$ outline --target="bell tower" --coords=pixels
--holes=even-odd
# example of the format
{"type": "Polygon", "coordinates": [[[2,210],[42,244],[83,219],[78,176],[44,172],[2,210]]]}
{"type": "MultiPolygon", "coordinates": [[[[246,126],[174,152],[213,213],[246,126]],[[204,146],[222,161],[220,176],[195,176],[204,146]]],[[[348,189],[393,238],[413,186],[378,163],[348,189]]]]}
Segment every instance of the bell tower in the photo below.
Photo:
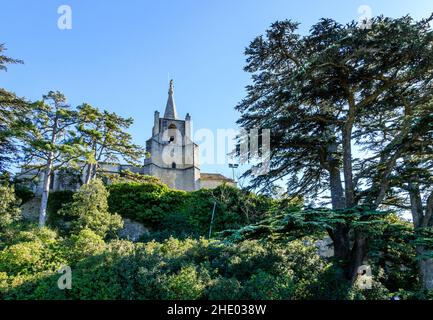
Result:
{"type": "Polygon", "coordinates": [[[187,113],[184,120],[179,119],[174,98],[174,92],[173,79],[169,84],[168,97],[165,109],[164,116],[160,118],[160,113],[155,110],[154,117],[154,124],[152,132],[152,136],[146,143],[146,150],[150,156],[145,160],[143,173],[158,177],[166,184],[172,188],[184,190],[194,190],[199,189],[199,185],[200,173],[198,157],[198,146],[191,140],[191,116],[187,113]]]}

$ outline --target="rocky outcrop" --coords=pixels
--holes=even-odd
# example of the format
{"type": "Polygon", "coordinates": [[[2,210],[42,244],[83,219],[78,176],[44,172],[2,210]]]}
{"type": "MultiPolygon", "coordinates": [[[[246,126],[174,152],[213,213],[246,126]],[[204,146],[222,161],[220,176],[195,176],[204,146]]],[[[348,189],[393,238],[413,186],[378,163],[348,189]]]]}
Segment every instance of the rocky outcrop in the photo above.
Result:
{"type": "Polygon", "coordinates": [[[315,246],[317,247],[318,253],[321,257],[328,258],[334,256],[333,242],[332,242],[331,238],[327,237],[326,237],[321,240],[319,240],[315,242],[315,246]]]}
{"type": "Polygon", "coordinates": [[[149,230],[140,223],[134,221],[127,218],[124,218],[124,225],[123,229],[119,232],[119,236],[124,239],[126,239],[135,242],[139,240],[143,235],[147,235],[149,234],[149,230]]]}
{"type": "Polygon", "coordinates": [[[32,199],[23,204],[20,208],[23,219],[34,222],[37,222],[38,220],[39,215],[40,199],[39,197],[36,197],[32,199]]]}

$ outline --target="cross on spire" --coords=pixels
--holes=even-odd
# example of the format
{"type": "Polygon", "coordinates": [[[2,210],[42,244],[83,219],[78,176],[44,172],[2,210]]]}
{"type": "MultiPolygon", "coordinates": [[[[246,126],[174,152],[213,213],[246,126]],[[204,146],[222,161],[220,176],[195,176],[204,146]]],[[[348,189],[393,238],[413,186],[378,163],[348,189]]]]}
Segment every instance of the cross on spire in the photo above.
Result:
{"type": "Polygon", "coordinates": [[[177,119],[177,115],[176,106],[174,100],[173,93],[174,95],[173,84],[173,80],[170,80],[169,86],[168,97],[168,98],[164,115],[164,118],[177,119]]]}

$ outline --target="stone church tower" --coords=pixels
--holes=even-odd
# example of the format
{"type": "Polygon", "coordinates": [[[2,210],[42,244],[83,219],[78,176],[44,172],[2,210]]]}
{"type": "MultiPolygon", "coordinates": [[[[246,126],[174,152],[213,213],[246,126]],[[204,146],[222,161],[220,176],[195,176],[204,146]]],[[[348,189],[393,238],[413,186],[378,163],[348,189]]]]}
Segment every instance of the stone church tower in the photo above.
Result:
{"type": "Polygon", "coordinates": [[[188,113],[184,120],[179,119],[174,99],[173,80],[171,80],[169,85],[168,98],[163,118],[159,112],[155,110],[152,137],[146,141],[146,149],[148,156],[144,162],[143,173],[160,178],[162,182],[172,188],[190,191],[200,189],[200,177],[198,145],[193,142],[191,136],[191,118],[188,113]]]}

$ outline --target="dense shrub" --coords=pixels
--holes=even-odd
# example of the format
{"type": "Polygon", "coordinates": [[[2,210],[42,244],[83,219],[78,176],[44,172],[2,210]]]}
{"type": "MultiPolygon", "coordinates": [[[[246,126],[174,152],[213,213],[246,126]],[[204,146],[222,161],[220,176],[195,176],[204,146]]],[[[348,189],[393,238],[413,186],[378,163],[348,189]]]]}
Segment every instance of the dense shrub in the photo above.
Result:
{"type": "Polygon", "coordinates": [[[106,173],[101,173],[103,181],[108,183],[109,184],[130,183],[130,182],[141,183],[145,183],[162,184],[161,180],[154,176],[145,175],[138,173],[131,172],[130,170],[124,170],[119,173],[114,174],[106,173]]]}
{"type": "Polygon", "coordinates": [[[0,184],[0,232],[9,225],[20,217],[20,211],[18,205],[20,201],[15,198],[14,188],[6,184],[0,184]]]}
{"type": "Polygon", "coordinates": [[[211,300],[231,300],[240,299],[242,295],[242,286],[240,282],[235,278],[225,278],[221,276],[212,281],[208,289],[208,298],[211,300]]]}
{"type": "Polygon", "coordinates": [[[82,186],[79,191],[73,195],[73,201],[63,206],[58,215],[72,217],[76,218],[71,222],[71,229],[74,233],[78,233],[84,229],[92,230],[96,234],[103,238],[107,236],[115,236],[117,232],[123,227],[123,220],[117,213],[108,213],[108,205],[107,201],[108,193],[101,180],[96,179],[87,184],[82,186]]]}
{"type": "Polygon", "coordinates": [[[294,284],[292,278],[292,273],[288,270],[284,273],[276,275],[275,274],[271,274],[265,271],[259,270],[245,283],[245,298],[256,300],[271,300],[276,299],[280,300],[287,299],[291,299],[293,295],[294,289],[294,284]]]}
{"type": "Polygon", "coordinates": [[[45,228],[35,228],[29,231],[22,231],[17,235],[16,243],[8,246],[0,252],[0,272],[5,272],[9,275],[33,275],[42,272],[49,272],[54,271],[66,261],[64,248],[55,231],[45,228]]]}
{"type": "Polygon", "coordinates": [[[108,188],[110,195],[108,199],[109,208],[111,212],[116,212],[124,217],[129,218],[142,223],[146,226],[156,228],[161,227],[161,221],[165,219],[168,214],[179,210],[184,200],[187,192],[171,190],[165,185],[158,183],[146,183],[130,182],[128,183],[121,183],[109,185],[108,188]]]}
{"type": "Polygon", "coordinates": [[[63,206],[69,204],[73,199],[74,192],[67,190],[62,191],[58,191],[50,192],[47,205],[47,224],[52,227],[56,228],[62,231],[66,230],[64,223],[72,221],[76,217],[67,215],[66,212],[61,213],[60,210],[63,206]]]}
{"type": "Polygon", "coordinates": [[[414,238],[413,226],[411,222],[405,221],[394,214],[388,216],[385,220],[387,223],[380,237],[375,238],[370,241],[370,251],[369,255],[373,264],[379,267],[383,270],[382,281],[391,291],[397,291],[401,288],[406,288],[412,291],[417,289],[417,254],[412,242],[414,238]]]}
{"type": "Polygon", "coordinates": [[[229,186],[223,185],[213,190],[203,189],[191,192],[172,190],[160,183],[144,183],[131,182],[113,184],[107,187],[110,193],[108,201],[111,212],[116,212],[123,216],[142,223],[156,231],[155,237],[160,239],[166,236],[172,235],[177,237],[207,235],[209,231],[214,203],[217,205],[212,226],[213,234],[222,230],[244,226],[258,221],[268,215],[272,208],[277,205],[277,201],[265,196],[258,196],[229,186]]]}
{"type": "Polygon", "coordinates": [[[70,244],[71,248],[70,253],[70,260],[75,261],[79,261],[89,256],[98,254],[104,249],[105,245],[103,238],[94,232],[90,229],[85,228],[85,229],[80,230],[78,234],[73,234],[70,239],[71,240],[70,244]]]}
{"type": "Polygon", "coordinates": [[[34,198],[35,195],[33,191],[32,191],[28,188],[24,186],[16,185],[15,188],[15,194],[17,198],[21,200],[21,204],[23,204],[34,198]]]}
{"type": "Polygon", "coordinates": [[[213,235],[222,230],[239,228],[246,225],[257,222],[269,215],[273,208],[278,205],[278,201],[266,196],[258,196],[231,186],[222,185],[214,189],[201,189],[190,193],[182,209],[183,215],[188,217],[188,220],[195,230],[202,235],[208,234],[214,205],[216,203],[212,227],[213,235]]]}
{"type": "MultiPolygon", "coordinates": [[[[116,240],[106,244],[93,231],[83,230],[69,241],[63,241],[54,234],[45,236],[50,240],[49,246],[40,242],[42,235],[38,235],[31,241],[25,241],[5,249],[0,254],[0,291],[5,299],[30,299],[179,299],[292,299],[300,278],[305,280],[309,278],[308,273],[303,276],[294,277],[293,267],[302,268],[287,263],[287,255],[290,250],[285,246],[271,247],[265,246],[255,241],[246,241],[238,245],[212,240],[201,239],[197,240],[188,239],[183,241],[171,238],[161,243],[153,241],[145,244],[116,240]],[[59,275],[54,270],[65,264],[70,265],[73,273],[72,290],[57,290],[57,282],[59,275]],[[66,252],[59,252],[58,243],[63,243],[66,252]],[[53,260],[54,252],[63,259],[53,260]]],[[[299,258],[300,261],[320,259],[311,251],[306,250],[299,253],[313,256],[299,258]]]]}
{"type": "Polygon", "coordinates": [[[188,265],[181,268],[176,274],[172,274],[166,277],[165,281],[165,285],[161,288],[163,292],[162,299],[169,300],[180,300],[178,299],[195,300],[200,299],[204,294],[207,282],[209,281],[209,276],[206,272],[206,269],[200,270],[198,271],[196,266],[192,265],[188,265]],[[202,276],[203,272],[206,276],[202,276]]]}

